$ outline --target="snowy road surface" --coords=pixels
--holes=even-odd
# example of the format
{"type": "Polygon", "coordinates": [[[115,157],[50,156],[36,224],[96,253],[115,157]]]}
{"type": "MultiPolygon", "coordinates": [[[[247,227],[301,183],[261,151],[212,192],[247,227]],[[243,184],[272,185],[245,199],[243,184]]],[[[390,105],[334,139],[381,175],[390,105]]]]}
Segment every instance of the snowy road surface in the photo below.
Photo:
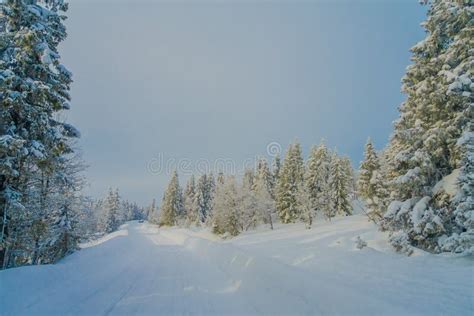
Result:
{"type": "Polygon", "coordinates": [[[263,229],[245,234],[228,241],[215,240],[209,233],[180,229],[158,229],[146,223],[129,222],[120,230],[68,257],[56,265],[23,267],[0,272],[0,315],[248,315],[260,314],[271,315],[421,315],[473,315],[474,273],[472,259],[435,256],[420,252],[411,257],[395,254],[387,246],[382,235],[360,215],[327,223],[319,223],[311,230],[305,230],[302,225],[280,225],[273,231],[263,229]],[[358,235],[368,242],[368,247],[358,250],[353,243],[358,235]]]}

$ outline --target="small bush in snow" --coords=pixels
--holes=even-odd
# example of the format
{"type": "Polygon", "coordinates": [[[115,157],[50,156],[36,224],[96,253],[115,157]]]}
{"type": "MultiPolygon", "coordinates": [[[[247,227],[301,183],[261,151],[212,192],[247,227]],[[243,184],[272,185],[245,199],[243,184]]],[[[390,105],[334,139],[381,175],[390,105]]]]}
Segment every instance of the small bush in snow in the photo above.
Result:
{"type": "Polygon", "coordinates": [[[358,236],[357,237],[357,238],[355,242],[356,242],[356,246],[358,249],[362,249],[367,246],[367,242],[360,238],[362,237],[358,236]]]}
{"type": "Polygon", "coordinates": [[[391,235],[389,240],[390,242],[397,252],[403,253],[409,256],[413,253],[413,249],[411,245],[410,244],[408,235],[404,232],[403,231],[399,231],[391,235]]]}

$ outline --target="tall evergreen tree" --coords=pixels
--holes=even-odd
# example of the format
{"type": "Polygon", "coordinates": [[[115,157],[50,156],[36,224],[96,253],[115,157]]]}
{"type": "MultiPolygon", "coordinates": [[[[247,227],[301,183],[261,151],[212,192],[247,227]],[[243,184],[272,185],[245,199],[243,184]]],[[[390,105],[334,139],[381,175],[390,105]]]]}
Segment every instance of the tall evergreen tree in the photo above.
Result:
{"type": "Polygon", "coordinates": [[[173,226],[177,224],[180,218],[184,213],[184,209],[182,191],[179,185],[179,181],[177,171],[175,170],[164,194],[163,201],[160,210],[160,215],[159,226],[173,226]]]}
{"type": "Polygon", "coordinates": [[[272,162],[272,167],[273,187],[274,191],[276,190],[277,184],[279,180],[280,176],[281,163],[280,156],[277,154],[274,158],[272,162]]]}
{"type": "Polygon", "coordinates": [[[257,211],[258,216],[260,217],[259,221],[263,221],[265,223],[270,225],[271,229],[273,229],[273,215],[275,211],[275,202],[273,198],[274,186],[273,182],[274,178],[269,168],[266,160],[262,158],[258,160],[256,173],[253,184],[252,189],[256,205],[257,211]]]}
{"type": "Polygon", "coordinates": [[[240,215],[240,219],[242,230],[248,230],[251,228],[255,228],[259,223],[263,222],[263,216],[262,209],[259,209],[257,202],[256,192],[247,186],[243,184],[239,191],[238,189],[237,202],[238,212],[240,215]]]}
{"type": "Polygon", "coordinates": [[[213,201],[213,209],[214,211],[212,215],[211,222],[213,232],[217,234],[224,234],[228,233],[232,236],[238,235],[242,229],[241,216],[241,210],[239,207],[239,196],[237,184],[234,177],[230,176],[225,179],[224,183],[217,185],[215,194],[215,198],[213,201]]]}
{"type": "MultiPolygon", "coordinates": [[[[407,94],[407,99],[400,107],[400,118],[396,121],[394,130],[387,153],[391,188],[391,203],[385,216],[383,226],[393,232],[392,243],[399,249],[406,249],[402,242],[434,252],[442,251],[447,240],[451,237],[469,232],[470,228],[456,222],[456,216],[454,210],[459,202],[455,198],[453,192],[446,192],[442,184],[455,176],[459,169],[468,170],[463,168],[468,160],[462,159],[468,148],[468,143],[459,142],[464,133],[472,132],[473,97],[472,84],[473,72],[472,68],[473,58],[472,52],[473,36],[473,1],[433,0],[430,4],[427,21],[423,24],[427,32],[427,37],[412,48],[412,56],[413,64],[408,67],[403,82],[402,90],[407,94]]],[[[466,247],[446,247],[455,251],[465,251],[466,247]]]]}
{"type": "Polygon", "coordinates": [[[298,209],[299,209],[300,217],[306,225],[306,228],[309,229],[311,228],[315,215],[308,186],[303,182],[301,182],[296,196],[296,200],[298,209]]]}
{"type": "Polygon", "coordinates": [[[251,185],[252,190],[256,191],[258,187],[259,188],[266,190],[268,193],[272,194],[273,188],[273,178],[267,162],[264,158],[260,158],[257,163],[257,166],[255,175],[252,186],[251,185]]]}
{"type": "Polygon", "coordinates": [[[208,174],[204,174],[199,177],[196,187],[196,192],[197,206],[199,217],[199,222],[203,224],[207,222],[207,221],[211,216],[213,203],[213,198],[215,193],[216,185],[214,178],[212,174],[206,175],[208,174]]]}
{"type": "Polygon", "coordinates": [[[381,220],[386,207],[385,202],[388,194],[380,162],[377,154],[370,139],[369,139],[365,146],[364,160],[361,162],[359,170],[359,176],[357,184],[359,194],[364,200],[367,207],[367,214],[370,219],[377,222],[381,220]]]}
{"type": "Polygon", "coordinates": [[[253,187],[254,183],[255,171],[249,168],[246,168],[244,172],[243,178],[242,181],[242,186],[246,189],[251,190],[253,187]]]}
{"type": "Polygon", "coordinates": [[[153,198],[152,203],[148,208],[147,213],[147,218],[150,223],[155,224],[159,224],[159,217],[158,210],[156,206],[156,200],[154,199],[153,198]]]}
{"type": "Polygon", "coordinates": [[[103,208],[100,223],[100,230],[105,233],[110,233],[114,231],[118,228],[120,224],[119,220],[120,202],[120,198],[117,190],[113,191],[110,187],[108,195],[103,206],[103,208]]]}
{"type": "Polygon", "coordinates": [[[332,210],[332,203],[330,194],[329,181],[330,176],[331,154],[330,152],[323,142],[317,147],[313,147],[308,158],[307,167],[305,174],[305,184],[307,188],[313,212],[317,213],[319,212],[328,219],[332,210]]]}
{"type": "Polygon", "coordinates": [[[345,163],[343,158],[339,157],[335,153],[331,161],[329,184],[329,188],[331,195],[333,210],[329,214],[329,218],[335,215],[352,215],[352,208],[349,196],[350,194],[351,180],[352,182],[350,171],[347,167],[347,163],[345,163]]]}
{"type": "MultiPolygon", "coordinates": [[[[33,222],[47,222],[45,204],[51,198],[46,195],[53,191],[49,186],[51,179],[56,177],[63,164],[62,156],[72,152],[70,139],[79,136],[78,131],[70,125],[58,120],[58,113],[69,108],[69,89],[71,81],[71,74],[60,62],[57,47],[66,37],[63,13],[67,11],[67,5],[61,0],[42,1],[38,0],[5,0],[0,6],[3,18],[0,36],[0,97],[2,105],[0,109],[0,191],[0,214],[2,221],[0,235],[0,261],[3,267],[16,264],[9,257],[9,253],[19,253],[17,247],[28,248],[20,245],[16,240],[27,234],[33,222]],[[41,187],[35,186],[38,190],[37,194],[32,194],[32,183],[44,179],[41,187]]],[[[27,258],[32,254],[27,251],[22,256],[27,258]]]]}
{"type": "Polygon", "coordinates": [[[184,204],[186,215],[186,219],[187,225],[194,225],[198,224],[199,220],[199,213],[197,201],[195,178],[192,174],[187,183],[186,188],[184,194],[184,204]]]}
{"type": "Polygon", "coordinates": [[[297,141],[289,146],[280,174],[280,181],[279,179],[276,195],[276,204],[279,217],[283,223],[289,223],[294,222],[300,217],[296,199],[298,188],[303,180],[304,166],[300,144],[297,141]]]}

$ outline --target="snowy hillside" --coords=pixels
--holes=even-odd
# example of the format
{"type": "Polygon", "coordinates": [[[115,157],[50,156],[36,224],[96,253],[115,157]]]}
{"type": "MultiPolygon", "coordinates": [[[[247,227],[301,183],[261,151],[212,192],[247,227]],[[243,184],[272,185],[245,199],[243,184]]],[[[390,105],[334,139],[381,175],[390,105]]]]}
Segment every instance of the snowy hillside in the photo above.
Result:
{"type": "Polygon", "coordinates": [[[473,313],[474,273],[472,259],[433,255],[419,252],[410,257],[394,253],[386,243],[383,235],[361,215],[335,219],[332,223],[317,222],[311,230],[306,230],[302,224],[277,225],[273,232],[265,228],[240,235],[234,239],[223,241],[208,232],[175,228],[161,229],[147,223],[130,222],[117,231],[98,241],[84,245],[84,249],[66,258],[56,265],[32,266],[0,271],[0,315],[225,315],[229,314],[306,315],[336,314],[357,315],[467,315],[473,313]],[[359,251],[355,242],[358,235],[369,245],[359,251]]]}

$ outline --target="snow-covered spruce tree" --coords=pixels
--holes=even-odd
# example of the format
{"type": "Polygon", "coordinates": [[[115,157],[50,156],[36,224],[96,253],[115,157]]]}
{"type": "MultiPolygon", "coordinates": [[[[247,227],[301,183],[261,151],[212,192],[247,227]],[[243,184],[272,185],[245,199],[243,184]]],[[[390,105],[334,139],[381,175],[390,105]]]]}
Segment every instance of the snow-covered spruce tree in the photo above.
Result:
{"type": "Polygon", "coordinates": [[[307,187],[310,198],[312,208],[314,213],[319,213],[329,219],[331,213],[333,208],[330,194],[329,183],[330,174],[331,156],[330,152],[323,142],[317,147],[313,147],[308,158],[306,171],[304,177],[305,186],[307,187]]]}
{"type": "Polygon", "coordinates": [[[308,186],[302,181],[299,186],[296,198],[297,206],[299,210],[301,220],[305,223],[307,229],[311,229],[315,215],[313,205],[311,199],[311,195],[310,195],[308,186]]]}
{"type": "Polygon", "coordinates": [[[216,179],[212,172],[208,175],[208,189],[210,200],[210,204],[211,206],[209,211],[212,213],[212,205],[213,205],[212,201],[214,198],[217,184],[216,183],[216,179]]]}
{"type": "Polygon", "coordinates": [[[335,153],[331,160],[330,170],[329,187],[333,207],[333,211],[329,212],[329,218],[330,218],[336,215],[352,215],[352,209],[351,202],[349,197],[351,192],[352,178],[351,170],[344,158],[338,157],[335,153]]]}
{"type": "Polygon", "coordinates": [[[373,146],[372,142],[369,138],[365,146],[364,159],[360,164],[359,173],[359,177],[357,182],[357,186],[359,195],[364,201],[367,208],[367,215],[369,219],[375,222],[379,222],[383,217],[386,207],[385,203],[388,193],[379,158],[373,146]]]}
{"type": "Polygon", "coordinates": [[[44,242],[46,246],[40,257],[42,263],[50,263],[55,262],[63,257],[77,248],[77,244],[81,237],[80,228],[81,214],[87,202],[81,192],[85,184],[85,180],[83,174],[85,167],[81,158],[77,155],[64,156],[62,162],[57,170],[56,175],[50,182],[50,186],[54,188],[50,195],[51,202],[49,203],[50,211],[46,213],[45,220],[48,225],[48,230],[44,242]]]}
{"type": "Polygon", "coordinates": [[[262,187],[257,187],[254,192],[256,201],[257,209],[261,214],[262,219],[264,224],[269,224],[271,229],[273,229],[274,215],[276,211],[276,206],[275,201],[269,192],[262,187]]]}
{"type": "Polygon", "coordinates": [[[303,179],[304,166],[300,144],[296,142],[294,144],[290,144],[280,172],[280,177],[276,191],[276,206],[279,217],[282,223],[291,223],[296,221],[300,216],[297,205],[296,198],[298,188],[303,179]]]}
{"type": "Polygon", "coordinates": [[[356,173],[353,167],[352,168],[352,163],[349,157],[345,156],[341,156],[343,157],[340,157],[344,173],[347,175],[348,179],[347,185],[348,193],[349,200],[351,201],[357,198],[357,188],[356,173]]]}
{"type": "Polygon", "coordinates": [[[164,194],[163,202],[160,209],[160,213],[159,226],[173,226],[178,224],[179,220],[184,214],[184,209],[182,191],[179,185],[178,175],[176,170],[175,170],[164,194]]]}
{"type": "Polygon", "coordinates": [[[206,174],[202,174],[198,179],[196,187],[196,201],[198,209],[199,223],[202,224],[206,222],[207,218],[209,212],[211,207],[210,202],[211,204],[210,194],[208,191],[208,180],[206,174]]]}
{"type": "Polygon", "coordinates": [[[273,197],[275,196],[275,192],[280,176],[281,163],[280,156],[277,154],[274,158],[272,162],[272,173],[273,193],[273,197]]]}
{"type": "Polygon", "coordinates": [[[153,198],[152,203],[148,208],[147,213],[147,219],[150,223],[155,224],[159,224],[159,214],[158,209],[156,205],[156,200],[154,199],[153,198]]]}
{"type": "Polygon", "coordinates": [[[78,210],[77,210],[75,227],[74,228],[74,233],[79,236],[79,240],[86,240],[98,232],[98,228],[99,214],[97,204],[97,200],[91,198],[86,196],[81,196],[78,210]]]}
{"type": "Polygon", "coordinates": [[[458,252],[470,252],[472,241],[469,236],[471,221],[455,220],[465,216],[458,217],[458,205],[461,212],[472,218],[472,209],[464,208],[463,198],[458,199],[460,188],[456,182],[460,169],[464,170],[464,176],[458,177],[462,186],[471,176],[468,163],[469,142],[460,141],[466,133],[472,132],[473,108],[473,42],[474,34],[472,1],[434,0],[430,2],[427,21],[423,24],[427,32],[427,37],[412,48],[413,62],[407,69],[402,88],[407,95],[407,99],[400,107],[400,117],[396,122],[387,153],[389,168],[388,176],[391,184],[391,202],[384,217],[383,227],[392,232],[392,244],[399,249],[409,249],[409,244],[433,252],[438,252],[446,250],[458,252]],[[454,241],[459,238],[460,244],[454,241]]]}
{"type": "Polygon", "coordinates": [[[186,214],[186,225],[197,225],[199,222],[199,213],[197,201],[195,178],[192,174],[187,183],[184,193],[184,206],[186,214]]]}
{"type": "Polygon", "coordinates": [[[253,182],[252,191],[254,192],[255,200],[260,217],[263,222],[270,225],[271,229],[273,229],[273,215],[275,211],[275,202],[273,198],[274,185],[273,182],[274,178],[269,168],[266,160],[262,158],[258,161],[256,174],[253,182]]]}
{"type": "Polygon", "coordinates": [[[211,216],[213,203],[213,198],[215,193],[216,185],[214,178],[211,172],[209,175],[205,174],[201,175],[198,180],[196,188],[196,193],[197,205],[199,217],[199,221],[201,224],[205,224],[211,216]]]}
{"type": "Polygon", "coordinates": [[[261,188],[266,190],[268,193],[272,194],[273,188],[273,177],[268,165],[268,163],[265,158],[260,158],[257,162],[257,166],[255,176],[253,180],[252,188],[255,192],[257,188],[261,188]]]}
{"type": "Polygon", "coordinates": [[[248,190],[252,190],[254,184],[254,180],[255,174],[254,170],[250,169],[251,168],[247,168],[244,170],[244,174],[242,180],[242,187],[248,190]]]}
{"type": "Polygon", "coordinates": [[[79,236],[76,231],[78,216],[83,203],[80,192],[83,184],[82,172],[83,168],[82,162],[76,156],[64,157],[61,165],[62,169],[56,169],[55,174],[43,174],[39,177],[31,177],[30,181],[34,180],[24,193],[28,199],[22,199],[23,203],[27,208],[22,226],[20,230],[22,234],[17,236],[15,245],[29,250],[24,253],[20,251],[15,253],[13,264],[22,264],[25,259],[29,264],[48,263],[54,262],[75,249],[75,245],[79,236]]]}
{"type": "Polygon", "coordinates": [[[120,225],[119,221],[120,203],[120,198],[117,190],[113,191],[110,187],[108,195],[103,203],[103,207],[102,212],[99,223],[99,231],[106,233],[110,233],[116,230],[120,225]]]}
{"type": "Polygon", "coordinates": [[[246,185],[242,185],[237,192],[237,202],[238,212],[240,215],[240,221],[242,226],[242,230],[248,230],[256,227],[259,223],[263,222],[263,215],[262,210],[258,208],[256,196],[255,192],[246,185]]]}
{"type": "Polygon", "coordinates": [[[48,184],[62,166],[61,156],[71,152],[70,138],[76,137],[80,134],[70,125],[57,120],[57,113],[63,110],[69,109],[69,86],[71,82],[71,74],[60,63],[57,48],[59,43],[66,38],[63,12],[67,11],[67,5],[61,0],[42,1],[38,0],[4,0],[0,6],[3,18],[0,39],[0,97],[2,105],[0,112],[0,175],[0,215],[3,219],[0,240],[0,258],[3,267],[14,266],[18,261],[9,257],[9,252],[27,259],[22,262],[27,262],[32,255],[27,246],[18,244],[17,238],[23,237],[35,229],[31,226],[33,222],[48,226],[48,221],[44,218],[46,210],[41,208],[42,214],[37,214],[38,207],[44,206],[48,198],[43,194],[51,192],[48,184]],[[40,178],[44,180],[38,194],[27,196],[26,192],[32,190],[31,183],[40,178]]]}
{"type": "Polygon", "coordinates": [[[241,214],[241,210],[239,206],[239,196],[237,184],[234,176],[227,176],[223,184],[218,184],[216,188],[215,195],[213,202],[213,213],[210,221],[212,230],[215,234],[229,234],[232,236],[238,235],[242,229],[241,214]]]}
{"type": "Polygon", "coordinates": [[[264,202],[257,199],[257,191],[265,190],[266,191],[270,190],[270,183],[269,183],[271,175],[269,171],[267,162],[263,159],[259,159],[257,162],[256,172],[250,169],[246,169],[242,181],[242,185],[238,191],[238,205],[241,218],[242,230],[246,230],[257,227],[258,224],[266,222],[265,205],[260,205],[259,202],[264,202]]]}

